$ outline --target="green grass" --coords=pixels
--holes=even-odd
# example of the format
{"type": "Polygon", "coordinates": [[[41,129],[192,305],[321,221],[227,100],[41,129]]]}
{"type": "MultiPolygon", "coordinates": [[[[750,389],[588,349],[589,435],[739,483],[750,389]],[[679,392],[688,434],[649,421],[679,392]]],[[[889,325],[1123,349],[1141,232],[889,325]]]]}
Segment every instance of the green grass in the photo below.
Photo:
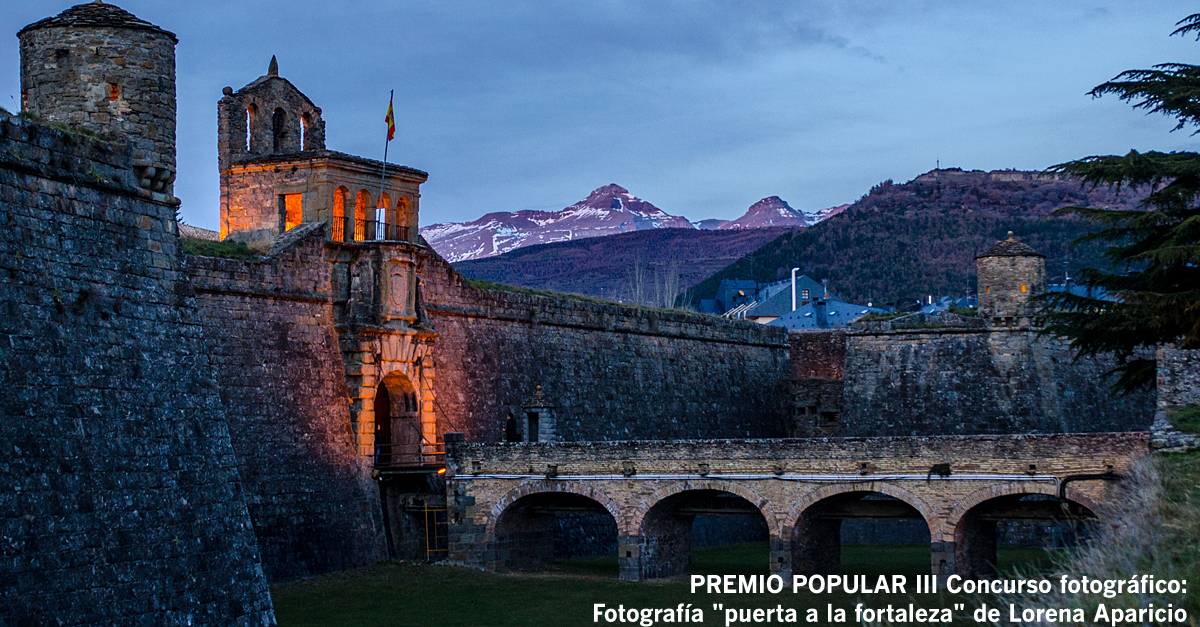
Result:
{"type": "Polygon", "coordinates": [[[20,119],[34,122],[40,125],[67,133],[104,141],[111,141],[109,138],[90,129],[74,126],[61,122],[54,122],[45,120],[31,111],[23,111],[16,115],[20,119]]]}
{"type": "Polygon", "coordinates": [[[893,312],[887,313],[871,312],[857,319],[858,322],[867,322],[888,321],[907,315],[913,312],[893,312]]]}
{"type": "MultiPolygon", "coordinates": [[[[723,615],[712,610],[712,603],[722,603],[729,607],[820,607],[823,616],[826,603],[849,610],[860,600],[873,608],[915,602],[908,595],[815,595],[801,594],[725,595],[691,594],[687,578],[634,583],[618,582],[615,556],[559,561],[551,572],[530,574],[491,574],[459,567],[392,562],[271,587],[280,627],[353,626],[373,627],[428,626],[541,626],[592,625],[592,607],[595,602],[615,606],[664,608],[690,603],[705,610],[705,625],[724,625],[723,615]]],[[[843,551],[843,574],[929,574],[929,546],[846,546],[843,551]]],[[[766,542],[697,549],[693,552],[693,571],[698,574],[766,574],[768,549],[766,542]]],[[[1033,560],[1035,567],[1050,562],[1046,552],[1035,549],[1000,549],[1001,568],[1033,560]]],[[[954,600],[945,593],[940,598],[922,595],[915,600],[924,607],[942,607],[954,600]]]]}
{"type": "Polygon", "coordinates": [[[182,238],[183,253],[192,255],[235,259],[248,260],[257,258],[257,254],[244,243],[227,240],[219,242],[208,240],[188,238],[182,238]]]}
{"type": "Polygon", "coordinates": [[[1175,409],[1170,412],[1168,418],[1172,425],[1179,431],[1192,434],[1200,434],[1200,407],[1193,406],[1184,408],[1175,409]]]}

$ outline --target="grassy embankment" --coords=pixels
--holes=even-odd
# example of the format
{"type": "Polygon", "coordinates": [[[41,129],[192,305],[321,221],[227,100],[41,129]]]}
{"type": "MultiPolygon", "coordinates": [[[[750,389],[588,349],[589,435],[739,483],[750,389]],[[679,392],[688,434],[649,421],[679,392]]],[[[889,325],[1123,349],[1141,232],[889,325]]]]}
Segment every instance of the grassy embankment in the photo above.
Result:
{"type": "MultiPolygon", "coordinates": [[[[817,595],[799,594],[725,595],[691,594],[686,580],[627,583],[617,581],[616,557],[560,561],[553,573],[498,575],[457,567],[393,562],[271,587],[280,627],[338,626],[490,626],[591,625],[593,603],[640,608],[676,607],[681,602],[705,609],[705,625],[724,625],[723,615],[712,610],[713,602],[741,608],[767,607],[820,608],[823,623],[826,602],[851,612],[857,600],[875,607],[910,603],[913,599],[905,595],[817,595]]],[[[845,574],[904,574],[910,576],[928,573],[929,547],[906,546],[848,546],[843,553],[845,574]]],[[[766,542],[694,550],[694,572],[704,574],[757,574],[766,572],[767,552],[766,542]]],[[[1001,551],[1002,568],[1021,563],[1048,564],[1047,552],[1036,549],[1009,549],[1001,551]]],[[[942,606],[934,597],[921,596],[919,606],[942,606]]]]}

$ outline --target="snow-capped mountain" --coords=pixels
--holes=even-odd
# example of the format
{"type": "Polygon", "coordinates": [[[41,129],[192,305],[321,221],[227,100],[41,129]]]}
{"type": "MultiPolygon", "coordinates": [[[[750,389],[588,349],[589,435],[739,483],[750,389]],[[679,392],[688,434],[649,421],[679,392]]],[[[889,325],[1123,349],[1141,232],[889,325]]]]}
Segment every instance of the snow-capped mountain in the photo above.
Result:
{"type": "Polygon", "coordinates": [[[698,221],[692,223],[695,228],[699,230],[715,230],[730,222],[729,220],[711,218],[698,221]]]}
{"type": "Polygon", "coordinates": [[[435,250],[450,262],[455,262],[494,256],[525,246],[594,237],[654,228],[695,228],[686,218],[670,215],[653,205],[634,196],[618,185],[611,184],[596,189],[585,199],[560,211],[526,211],[490,213],[475,221],[464,223],[440,223],[421,228],[420,233],[435,250]]]}
{"type": "Polygon", "coordinates": [[[808,226],[809,223],[803,213],[792,208],[784,201],[777,196],[772,196],[763,199],[751,205],[745,214],[737,219],[716,228],[724,230],[785,226],[808,226]]]}
{"type": "Polygon", "coordinates": [[[808,221],[810,225],[817,223],[842,212],[851,206],[851,203],[841,205],[820,210],[813,212],[802,212],[808,221]]]}

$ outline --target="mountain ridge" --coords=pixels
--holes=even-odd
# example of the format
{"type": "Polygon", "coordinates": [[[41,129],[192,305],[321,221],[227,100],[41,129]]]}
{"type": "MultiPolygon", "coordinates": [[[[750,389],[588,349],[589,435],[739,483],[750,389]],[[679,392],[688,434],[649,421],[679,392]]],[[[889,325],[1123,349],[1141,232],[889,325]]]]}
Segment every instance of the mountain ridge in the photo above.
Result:
{"type": "Polygon", "coordinates": [[[935,295],[962,295],[975,289],[974,256],[1011,232],[1047,256],[1047,274],[1052,277],[1087,266],[1104,266],[1102,244],[1071,247],[1070,242],[1096,228],[1071,217],[1050,217],[1053,210],[1070,205],[1136,209],[1146,190],[1085,188],[1079,180],[1035,171],[966,171],[954,168],[933,170],[900,185],[888,180],[875,186],[859,200],[812,227],[782,237],[749,254],[689,289],[684,300],[695,307],[715,294],[721,278],[748,279],[766,283],[786,278],[792,266],[817,279],[829,279],[829,285],[850,301],[884,303],[935,295]]]}
{"type": "Polygon", "coordinates": [[[682,216],[675,216],[634,195],[620,185],[608,184],[592,191],[586,198],[559,211],[523,210],[512,212],[490,212],[473,221],[437,223],[420,228],[420,233],[431,246],[452,263],[496,256],[527,246],[605,236],[650,229],[672,228],[700,230],[806,226],[837,212],[841,207],[834,207],[810,213],[795,210],[777,196],[770,196],[755,203],[737,220],[706,219],[693,222],[682,216]]]}

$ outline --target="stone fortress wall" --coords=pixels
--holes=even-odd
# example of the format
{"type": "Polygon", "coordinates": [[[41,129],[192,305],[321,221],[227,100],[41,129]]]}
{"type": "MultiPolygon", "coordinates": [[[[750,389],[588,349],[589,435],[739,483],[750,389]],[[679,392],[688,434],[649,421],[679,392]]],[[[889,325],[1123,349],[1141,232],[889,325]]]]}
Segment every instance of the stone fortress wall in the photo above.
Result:
{"type": "Polygon", "coordinates": [[[687,313],[472,288],[448,263],[431,253],[422,281],[422,298],[430,321],[437,334],[436,410],[452,430],[464,432],[469,441],[500,442],[508,412],[524,427],[522,405],[541,386],[544,397],[555,406],[558,441],[759,437],[781,437],[785,428],[778,412],[782,398],[780,381],[787,378],[790,365],[787,335],[784,329],[687,313]]]}
{"type": "Polygon", "coordinates": [[[352,429],[348,395],[331,300],[330,267],[323,254],[326,225],[317,222],[289,231],[263,258],[247,261],[186,255],[184,259],[206,339],[208,353],[238,459],[249,512],[260,547],[264,571],[269,581],[285,581],[332,571],[368,565],[388,556],[377,487],[370,475],[372,459],[360,456],[352,429]]]}
{"type": "Polygon", "coordinates": [[[0,524],[5,559],[0,566],[0,616],[19,624],[124,624],[193,625],[275,624],[226,414],[206,348],[202,318],[182,267],[174,204],[155,201],[139,184],[131,153],[123,146],[59,131],[0,113],[0,346],[0,385],[2,473],[7,490],[0,496],[0,524]]]}
{"type": "Polygon", "coordinates": [[[1106,358],[1076,360],[1065,339],[1038,335],[1037,328],[970,328],[949,326],[942,328],[893,328],[886,322],[874,329],[848,332],[841,428],[843,436],[1099,432],[1147,430],[1154,416],[1154,392],[1122,394],[1111,389],[1115,376],[1104,376],[1116,363],[1106,358]]]}
{"type": "MultiPolygon", "coordinates": [[[[303,201],[300,225],[276,236],[272,251],[248,262],[182,255],[169,182],[174,174],[174,67],[158,54],[138,61],[136,79],[117,78],[116,105],[64,97],[61,111],[39,104],[39,115],[132,140],[130,148],[3,116],[0,139],[0,301],[6,309],[0,327],[7,345],[0,380],[5,417],[0,433],[6,473],[18,490],[1,500],[6,551],[0,609],[82,623],[126,622],[273,623],[266,584],[356,566],[390,555],[378,488],[374,483],[375,401],[386,379],[407,381],[424,442],[461,430],[473,442],[499,442],[509,412],[524,431],[526,404],[535,395],[547,437],[567,442],[780,437],[801,433],[786,412],[804,410],[813,435],[1135,430],[1148,425],[1147,397],[1111,398],[1099,373],[1106,365],[1074,366],[1060,342],[1039,338],[1020,322],[1000,328],[871,328],[844,334],[789,334],[783,329],[689,314],[473,287],[414,236],[377,243],[331,233],[333,185],[303,201]],[[129,85],[158,89],[170,102],[137,117],[146,128],[126,133],[102,107],[132,107],[129,85]],[[796,403],[799,389],[813,404],[796,403]],[[110,601],[96,610],[96,593],[110,601]]],[[[66,49],[40,37],[54,29],[33,29],[22,34],[22,46],[128,68],[140,38],[171,35],[104,3],[67,10],[103,11],[124,21],[118,35],[66,49]]],[[[263,171],[245,180],[266,190],[264,220],[286,219],[295,154],[262,155],[263,171]]],[[[398,192],[391,225],[416,224],[421,171],[397,168],[398,192]]],[[[314,168],[354,178],[375,162],[324,150],[314,168]]],[[[304,143],[288,132],[279,137],[281,149],[324,147],[320,109],[300,107],[309,117],[304,143]]],[[[31,88],[30,102],[58,102],[44,93],[31,88]]],[[[280,86],[274,66],[261,85],[280,86]]],[[[110,79],[97,73],[85,92],[110,79]]]]}

